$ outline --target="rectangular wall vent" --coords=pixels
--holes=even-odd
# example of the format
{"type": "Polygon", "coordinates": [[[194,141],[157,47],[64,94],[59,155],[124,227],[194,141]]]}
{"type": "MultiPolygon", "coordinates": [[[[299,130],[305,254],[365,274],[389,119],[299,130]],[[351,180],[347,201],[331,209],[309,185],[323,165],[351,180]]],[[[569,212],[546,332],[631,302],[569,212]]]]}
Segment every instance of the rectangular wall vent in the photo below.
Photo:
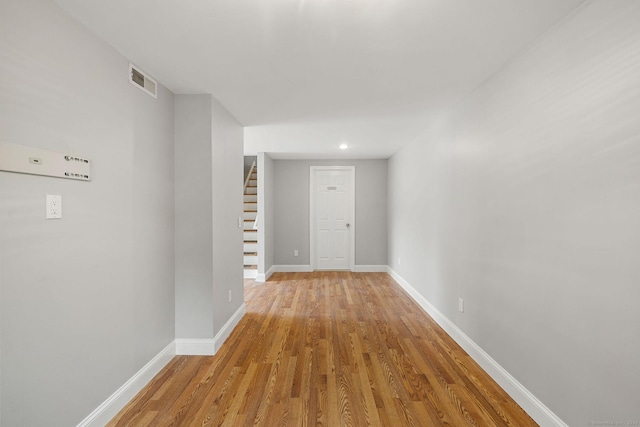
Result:
{"type": "Polygon", "coordinates": [[[130,63],[129,66],[129,81],[135,86],[139,88],[155,98],[157,98],[157,82],[153,79],[147,75],[137,67],[130,63]]]}

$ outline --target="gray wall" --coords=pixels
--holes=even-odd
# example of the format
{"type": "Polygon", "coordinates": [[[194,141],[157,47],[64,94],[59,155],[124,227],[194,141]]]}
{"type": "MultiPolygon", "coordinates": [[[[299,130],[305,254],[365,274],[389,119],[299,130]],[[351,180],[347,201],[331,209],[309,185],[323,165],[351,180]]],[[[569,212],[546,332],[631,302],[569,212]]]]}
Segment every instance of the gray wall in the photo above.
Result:
{"type": "Polygon", "coordinates": [[[173,95],[160,85],[157,101],[128,83],[128,60],[102,42],[48,1],[4,0],[0,4],[0,140],[56,151],[76,153],[92,159],[92,182],[85,182],[0,172],[0,266],[2,426],[76,425],[174,339],[174,239],[173,95]],[[45,194],[62,194],[63,219],[44,220],[45,194]]]}
{"type": "Polygon", "coordinates": [[[590,421],[639,420],[638,398],[640,391],[639,345],[640,313],[636,306],[640,298],[640,136],[640,2],[616,0],[587,2],[561,25],[548,32],[530,48],[389,161],[389,264],[423,295],[569,425],[584,426],[590,421]],[[465,299],[465,314],[456,311],[459,296],[465,299]]]}
{"type": "Polygon", "coordinates": [[[219,102],[210,95],[177,95],[175,103],[175,162],[176,178],[175,182],[176,202],[175,206],[176,300],[176,337],[182,339],[212,339],[243,302],[242,259],[242,229],[238,227],[238,218],[242,216],[243,128],[219,102]],[[228,301],[229,289],[234,297],[232,301],[228,301]]]}
{"type": "Polygon", "coordinates": [[[258,279],[262,280],[264,274],[272,268],[274,264],[275,218],[274,160],[267,153],[258,153],[258,242],[259,248],[258,255],[259,259],[258,266],[258,279]]]}
{"type": "Polygon", "coordinates": [[[243,148],[244,131],[242,126],[226,109],[220,102],[212,98],[212,156],[213,208],[212,212],[213,252],[213,328],[215,336],[244,302],[243,263],[243,228],[237,224],[243,217],[243,148]],[[233,300],[228,302],[228,291],[232,290],[233,300]]]}
{"type": "Polygon", "coordinates": [[[211,123],[212,95],[175,95],[175,271],[176,319],[175,332],[177,338],[213,338],[213,332],[213,244],[213,224],[211,220],[213,215],[212,146],[212,128],[211,123]]]}
{"type": "Polygon", "coordinates": [[[274,219],[274,264],[279,265],[310,265],[309,240],[309,192],[310,166],[343,165],[354,165],[356,169],[355,185],[356,197],[356,226],[355,247],[356,265],[387,265],[387,160],[274,160],[274,200],[275,204],[274,219]],[[299,256],[294,258],[293,249],[299,249],[299,256]]]}

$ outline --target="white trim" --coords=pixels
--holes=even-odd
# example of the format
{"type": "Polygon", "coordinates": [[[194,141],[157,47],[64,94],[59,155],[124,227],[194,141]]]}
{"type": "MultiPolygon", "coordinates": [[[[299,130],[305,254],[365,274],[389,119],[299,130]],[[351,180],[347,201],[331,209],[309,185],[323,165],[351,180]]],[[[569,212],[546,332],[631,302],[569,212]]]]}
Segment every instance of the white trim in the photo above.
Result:
{"type": "Polygon", "coordinates": [[[569,427],[564,422],[538,399],[487,353],[450,320],[444,315],[402,277],[389,266],[388,272],[391,277],[426,311],[498,384],[542,427],[569,427]]]}
{"type": "Polygon", "coordinates": [[[272,267],[274,272],[312,272],[313,270],[312,266],[310,265],[275,265],[272,267]]]}
{"type": "Polygon", "coordinates": [[[262,283],[266,282],[269,278],[276,270],[276,266],[272,266],[265,274],[258,274],[255,280],[256,280],[256,282],[262,283]]]}
{"type": "MultiPolygon", "coordinates": [[[[269,278],[274,272],[313,272],[314,270],[311,265],[275,265],[270,268],[265,276],[258,274],[255,282],[266,282],[269,278]]],[[[388,266],[384,265],[357,265],[350,271],[357,272],[388,272],[388,266]]]]}
{"type": "Polygon", "coordinates": [[[315,269],[315,234],[314,218],[316,194],[315,188],[316,172],[321,171],[346,171],[350,174],[349,187],[350,196],[349,203],[350,224],[349,231],[350,240],[349,241],[349,269],[353,272],[355,265],[355,230],[356,226],[355,203],[356,196],[355,191],[355,186],[356,176],[355,165],[351,166],[310,166],[309,193],[310,206],[309,213],[310,255],[311,272],[315,269]]]}
{"type": "Polygon", "coordinates": [[[246,305],[243,303],[225,324],[213,339],[176,339],[168,345],[99,406],[76,426],[79,427],[101,427],[105,425],[141,391],[176,355],[214,355],[235,328],[246,312],[246,305]]]}
{"type": "MultiPolygon", "coordinates": [[[[313,272],[314,270],[311,265],[275,265],[268,271],[267,279],[274,272],[313,272]]],[[[353,272],[388,272],[388,266],[384,265],[356,265],[350,270],[353,272]]],[[[255,280],[259,282],[260,275],[258,275],[258,279],[255,280]]]]}
{"type": "Polygon", "coordinates": [[[189,355],[210,356],[215,355],[224,342],[242,318],[246,312],[246,305],[243,303],[229,319],[216,335],[213,339],[176,339],[176,355],[189,355]]]}
{"type": "Polygon", "coordinates": [[[244,269],[243,272],[243,278],[246,279],[256,279],[258,276],[257,269],[244,269]]]}
{"type": "Polygon", "coordinates": [[[195,355],[208,356],[215,355],[215,343],[213,339],[175,339],[176,347],[176,355],[195,355]]]}
{"type": "Polygon", "coordinates": [[[115,392],[82,421],[76,427],[101,427],[105,425],[141,391],[171,360],[176,354],[176,346],[175,341],[168,345],[115,392]]]}
{"type": "MultiPolygon", "coordinates": [[[[253,229],[257,228],[258,256],[256,281],[265,281],[260,279],[265,276],[266,256],[266,222],[265,189],[266,184],[265,173],[266,169],[265,164],[266,157],[268,157],[266,153],[262,152],[257,153],[258,183],[257,184],[257,210],[256,219],[253,225],[253,229]]],[[[271,182],[269,185],[273,185],[271,182]]]]}
{"type": "Polygon", "coordinates": [[[246,306],[244,302],[243,302],[233,315],[229,319],[216,335],[213,340],[215,352],[217,352],[246,313],[246,306]]]}
{"type": "Polygon", "coordinates": [[[354,272],[388,272],[388,266],[386,265],[355,265],[353,269],[351,270],[354,272]]]}
{"type": "Polygon", "coordinates": [[[256,166],[256,161],[253,161],[248,174],[245,181],[243,189],[243,195],[247,194],[245,192],[251,177],[256,166]]]}

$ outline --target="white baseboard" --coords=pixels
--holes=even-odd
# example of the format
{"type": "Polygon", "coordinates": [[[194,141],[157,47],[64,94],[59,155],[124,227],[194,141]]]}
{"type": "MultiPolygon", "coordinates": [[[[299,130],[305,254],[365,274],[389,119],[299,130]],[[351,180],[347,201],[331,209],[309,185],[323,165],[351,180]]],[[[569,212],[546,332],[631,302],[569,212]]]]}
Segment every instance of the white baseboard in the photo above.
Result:
{"type": "Polygon", "coordinates": [[[220,330],[213,339],[176,339],[176,355],[187,355],[210,356],[215,355],[221,346],[231,333],[235,327],[242,318],[246,312],[246,305],[243,303],[220,330]]]}
{"type": "Polygon", "coordinates": [[[312,272],[313,270],[311,266],[312,265],[274,265],[273,268],[274,268],[274,272],[312,272]]]}
{"type": "Polygon", "coordinates": [[[258,276],[257,270],[251,269],[244,269],[243,272],[243,278],[246,279],[256,279],[258,276]]]}
{"type": "Polygon", "coordinates": [[[386,265],[355,265],[352,271],[355,272],[388,272],[388,266],[386,265]]]}
{"type": "Polygon", "coordinates": [[[246,306],[244,302],[241,305],[220,330],[213,339],[214,343],[214,349],[216,353],[219,350],[230,334],[246,313],[246,306]]]}
{"type": "Polygon", "coordinates": [[[105,425],[141,391],[171,360],[175,355],[214,355],[235,328],[246,312],[246,305],[243,303],[221,329],[213,339],[176,339],[168,345],[132,377],[80,423],[76,427],[101,427],[105,425]]]}
{"type": "Polygon", "coordinates": [[[507,371],[448,318],[444,315],[402,277],[389,266],[388,273],[470,356],[533,418],[541,427],[569,427],[564,422],[520,383],[507,371]]]}
{"type": "Polygon", "coordinates": [[[189,355],[208,356],[215,355],[216,349],[214,339],[175,339],[176,347],[176,355],[189,355]]]}
{"type": "Polygon", "coordinates": [[[258,274],[255,280],[257,281],[255,282],[263,283],[267,281],[271,275],[275,272],[275,267],[277,266],[271,266],[273,267],[269,268],[265,274],[258,274]]]}
{"type": "Polygon", "coordinates": [[[76,427],[102,427],[106,424],[140,392],[171,360],[176,354],[176,347],[175,342],[172,342],[159,353],[97,408],[82,421],[76,427]]]}
{"type": "MultiPolygon", "coordinates": [[[[312,272],[313,270],[311,265],[275,265],[269,270],[267,278],[274,272],[312,272]]],[[[384,265],[355,265],[352,271],[355,272],[388,272],[388,266],[384,265]]],[[[258,275],[258,279],[255,280],[260,282],[260,275],[258,275]]]]}

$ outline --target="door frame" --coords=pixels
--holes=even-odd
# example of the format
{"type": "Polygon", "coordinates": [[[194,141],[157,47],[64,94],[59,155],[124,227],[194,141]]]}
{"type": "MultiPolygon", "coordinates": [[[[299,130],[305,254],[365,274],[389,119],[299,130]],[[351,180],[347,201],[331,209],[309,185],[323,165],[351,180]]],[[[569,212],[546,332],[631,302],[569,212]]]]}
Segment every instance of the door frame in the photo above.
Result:
{"type": "Polygon", "coordinates": [[[347,171],[350,175],[348,187],[350,195],[348,208],[350,217],[349,238],[349,269],[354,272],[355,266],[355,233],[356,227],[355,204],[355,166],[310,166],[310,174],[309,197],[310,201],[309,216],[310,248],[309,249],[311,271],[315,270],[316,266],[316,228],[314,222],[316,203],[316,172],[321,171],[347,171]]]}

